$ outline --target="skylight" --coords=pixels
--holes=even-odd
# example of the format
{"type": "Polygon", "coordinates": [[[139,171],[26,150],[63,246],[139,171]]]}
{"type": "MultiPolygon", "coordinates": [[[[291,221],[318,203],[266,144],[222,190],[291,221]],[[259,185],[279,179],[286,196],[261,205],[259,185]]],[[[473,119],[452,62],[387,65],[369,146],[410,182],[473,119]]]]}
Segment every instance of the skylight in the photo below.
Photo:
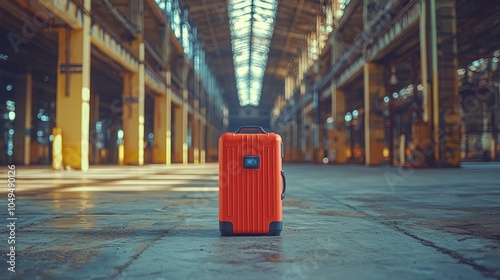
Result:
{"type": "Polygon", "coordinates": [[[259,104],[262,92],[262,82],[267,62],[267,57],[275,19],[277,4],[277,0],[229,0],[229,13],[231,29],[233,56],[239,101],[241,106],[252,105],[256,106],[259,104]]]}

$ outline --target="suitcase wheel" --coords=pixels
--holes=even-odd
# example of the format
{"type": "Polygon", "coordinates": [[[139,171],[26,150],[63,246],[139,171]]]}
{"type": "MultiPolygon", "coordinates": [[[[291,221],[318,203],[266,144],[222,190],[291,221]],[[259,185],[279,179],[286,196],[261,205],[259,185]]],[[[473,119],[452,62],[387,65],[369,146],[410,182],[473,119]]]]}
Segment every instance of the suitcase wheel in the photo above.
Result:
{"type": "Polygon", "coordinates": [[[269,224],[269,231],[268,235],[273,236],[279,236],[281,233],[283,225],[283,222],[281,221],[274,221],[269,224]]]}
{"type": "Polygon", "coordinates": [[[230,236],[234,235],[233,230],[233,224],[230,222],[219,222],[219,227],[221,234],[221,235],[226,236],[230,236]]]}

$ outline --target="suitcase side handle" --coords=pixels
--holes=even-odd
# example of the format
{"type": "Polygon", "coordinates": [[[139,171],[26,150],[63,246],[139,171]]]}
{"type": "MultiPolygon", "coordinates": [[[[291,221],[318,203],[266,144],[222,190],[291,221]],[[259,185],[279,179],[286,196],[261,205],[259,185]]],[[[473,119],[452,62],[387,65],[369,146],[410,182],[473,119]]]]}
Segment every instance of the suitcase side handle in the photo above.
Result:
{"type": "Polygon", "coordinates": [[[243,127],[239,127],[237,131],[234,133],[240,133],[245,130],[258,131],[260,132],[258,133],[268,133],[260,126],[241,126],[243,127]]]}
{"type": "Polygon", "coordinates": [[[285,198],[286,188],[286,180],[285,176],[284,171],[281,171],[281,175],[283,180],[283,188],[281,196],[281,200],[283,200],[285,198]]]}

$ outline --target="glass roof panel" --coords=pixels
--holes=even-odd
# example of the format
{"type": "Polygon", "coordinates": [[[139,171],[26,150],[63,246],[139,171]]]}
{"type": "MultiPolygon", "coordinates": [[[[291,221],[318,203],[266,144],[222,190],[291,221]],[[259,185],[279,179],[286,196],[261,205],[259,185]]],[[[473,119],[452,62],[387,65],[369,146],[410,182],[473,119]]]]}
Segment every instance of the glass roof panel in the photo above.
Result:
{"type": "Polygon", "coordinates": [[[229,0],[228,8],[230,20],[233,51],[233,56],[239,101],[241,106],[250,105],[258,105],[260,100],[263,77],[267,63],[267,57],[271,38],[273,31],[277,5],[277,0],[229,0]]]}

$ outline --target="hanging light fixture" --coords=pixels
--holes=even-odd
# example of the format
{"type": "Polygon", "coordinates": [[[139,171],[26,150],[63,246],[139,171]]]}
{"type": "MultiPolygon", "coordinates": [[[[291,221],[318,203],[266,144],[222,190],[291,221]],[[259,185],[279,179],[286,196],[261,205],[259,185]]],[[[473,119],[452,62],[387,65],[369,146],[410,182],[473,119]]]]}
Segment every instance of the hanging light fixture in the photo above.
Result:
{"type": "Polygon", "coordinates": [[[397,67],[393,66],[391,68],[391,76],[389,81],[390,85],[394,86],[394,85],[398,84],[399,80],[397,79],[396,72],[396,68],[397,67]]]}

